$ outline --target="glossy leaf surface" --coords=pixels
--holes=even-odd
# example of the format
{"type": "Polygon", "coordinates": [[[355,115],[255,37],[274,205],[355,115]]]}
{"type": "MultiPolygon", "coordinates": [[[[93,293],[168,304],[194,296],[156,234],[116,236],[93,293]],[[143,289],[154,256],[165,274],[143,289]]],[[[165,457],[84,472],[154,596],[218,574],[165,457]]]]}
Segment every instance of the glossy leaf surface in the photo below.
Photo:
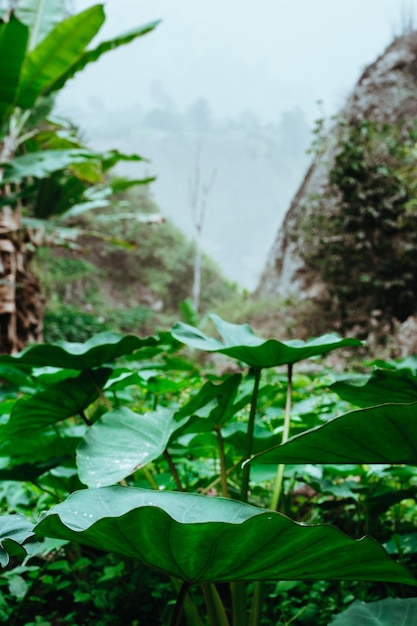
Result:
{"type": "Polygon", "coordinates": [[[110,332],[103,332],[95,335],[90,339],[83,343],[60,341],[53,344],[40,344],[32,345],[15,355],[11,356],[5,355],[0,357],[0,363],[18,363],[24,366],[39,367],[47,366],[66,369],[79,370],[90,370],[112,361],[122,356],[128,355],[142,347],[156,345],[157,340],[152,337],[141,339],[133,335],[122,335],[110,332]]]}
{"type": "Polygon", "coordinates": [[[27,552],[22,546],[23,543],[34,536],[32,530],[34,525],[21,515],[6,515],[0,517],[0,566],[5,567],[9,564],[10,556],[23,555],[27,552]]]}
{"type": "Polygon", "coordinates": [[[103,368],[92,372],[83,372],[76,378],[70,378],[49,387],[27,398],[19,400],[15,405],[11,413],[9,421],[5,428],[5,436],[11,439],[30,438],[34,432],[73,416],[79,415],[83,411],[99,396],[97,385],[101,388],[107,380],[111,372],[110,368],[103,368]]]}
{"type": "Polygon", "coordinates": [[[383,600],[369,603],[359,602],[355,602],[345,611],[333,619],[329,626],[415,626],[417,623],[417,598],[412,598],[402,599],[388,598],[383,600]]]}
{"type": "Polygon", "coordinates": [[[344,579],[392,581],[417,584],[408,572],[389,558],[381,546],[369,537],[354,541],[332,526],[307,526],[297,523],[278,513],[264,510],[229,499],[207,497],[196,494],[154,491],[114,486],[101,489],[91,489],[75,492],[65,501],[52,508],[34,528],[38,535],[72,540],[101,549],[112,551],[132,558],[180,579],[192,582],[216,582],[240,580],[285,579],[344,579]]]}
{"type": "Polygon", "coordinates": [[[377,369],[364,381],[338,381],[329,387],[334,391],[343,399],[351,403],[361,407],[365,407],[379,405],[385,402],[390,403],[396,402],[401,403],[413,402],[417,401],[417,376],[408,371],[400,370],[377,369]]]}
{"type": "Polygon", "coordinates": [[[87,432],[82,442],[77,449],[77,462],[80,478],[83,483],[91,487],[96,487],[112,485],[132,474],[137,469],[159,457],[165,449],[171,435],[180,424],[173,419],[173,412],[163,409],[142,414],[135,413],[126,407],[121,407],[100,417],[87,432]]]}
{"type": "Polygon", "coordinates": [[[236,408],[234,403],[242,377],[240,374],[235,374],[220,383],[206,382],[197,394],[183,407],[178,411],[177,416],[181,417],[190,416],[195,416],[185,427],[184,432],[201,432],[215,429],[227,423],[233,416],[240,407],[240,405],[236,408]]]}
{"type": "Polygon", "coordinates": [[[417,403],[410,404],[386,404],[350,412],[334,419],[323,425],[304,432],[290,439],[284,444],[275,446],[268,451],[253,457],[252,462],[261,463],[288,463],[292,464],[315,463],[346,463],[361,464],[366,463],[417,464],[417,403]]]}
{"type": "Polygon", "coordinates": [[[39,430],[33,429],[28,437],[7,437],[6,427],[3,433],[4,439],[0,441],[0,452],[3,457],[10,457],[15,464],[34,463],[46,463],[55,459],[61,459],[65,457],[72,460],[75,456],[75,449],[84,435],[85,425],[66,427],[53,425],[49,427],[39,430]]]}
{"type": "Polygon", "coordinates": [[[244,362],[252,367],[265,368],[288,364],[292,364],[301,360],[324,354],[337,348],[351,346],[360,346],[361,342],[356,339],[343,339],[334,334],[327,334],[307,342],[299,340],[291,340],[283,343],[273,339],[265,340],[255,335],[252,329],[246,324],[239,325],[228,323],[215,314],[210,315],[222,340],[204,335],[199,329],[182,323],[177,323],[171,331],[174,338],[191,347],[210,352],[218,352],[232,357],[244,362]]]}

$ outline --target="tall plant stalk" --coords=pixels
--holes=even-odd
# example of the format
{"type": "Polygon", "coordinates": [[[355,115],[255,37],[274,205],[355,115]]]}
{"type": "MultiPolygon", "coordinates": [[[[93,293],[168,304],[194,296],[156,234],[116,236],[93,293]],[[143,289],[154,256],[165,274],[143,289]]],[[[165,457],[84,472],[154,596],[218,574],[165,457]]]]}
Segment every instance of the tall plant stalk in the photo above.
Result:
{"type": "MultiPolygon", "coordinates": [[[[248,621],[246,602],[246,582],[237,582],[231,584],[232,607],[233,615],[233,626],[246,626],[248,621]]],[[[250,458],[252,454],[253,440],[260,380],[262,368],[254,368],[254,384],[252,394],[246,441],[246,458],[250,458]]],[[[248,499],[249,484],[250,482],[250,464],[246,463],[243,468],[241,491],[241,500],[246,503],[248,499]]]]}
{"type": "MultiPolygon", "coordinates": [[[[284,426],[281,443],[285,443],[289,438],[291,419],[292,389],[292,381],[293,365],[288,363],[287,370],[287,388],[284,421],[284,426]]],[[[285,465],[281,463],[278,467],[271,504],[271,510],[277,510],[278,508],[281,495],[284,476],[285,465]]]]}
{"type": "Polygon", "coordinates": [[[220,470],[221,492],[223,497],[229,497],[227,482],[227,474],[225,454],[224,447],[224,443],[222,435],[220,428],[216,428],[215,431],[218,443],[220,464],[220,470]]]}
{"type": "MultiPolygon", "coordinates": [[[[254,385],[252,394],[250,412],[247,431],[246,459],[250,458],[252,454],[253,439],[258,396],[261,372],[261,368],[254,368],[254,385]]],[[[243,469],[241,491],[241,500],[246,503],[248,499],[248,495],[250,476],[250,464],[246,463],[243,469]]]]}
{"type": "Polygon", "coordinates": [[[229,622],[227,618],[226,612],[222,601],[215,585],[211,583],[206,583],[202,585],[203,593],[206,607],[209,624],[211,626],[229,626],[229,622]]]}
{"type": "Polygon", "coordinates": [[[181,586],[177,599],[175,606],[174,612],[169,626],[180,626],[180,622],[184,604],[190,584],[186,581],[184,581],[181,586]]]}

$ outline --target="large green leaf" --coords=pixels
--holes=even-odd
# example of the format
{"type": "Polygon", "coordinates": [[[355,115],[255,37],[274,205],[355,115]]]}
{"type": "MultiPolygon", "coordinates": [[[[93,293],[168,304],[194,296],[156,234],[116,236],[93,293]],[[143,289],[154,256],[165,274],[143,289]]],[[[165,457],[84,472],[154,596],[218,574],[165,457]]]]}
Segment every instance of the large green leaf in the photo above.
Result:
{"type": "Polygon", "coordinates": [[[48,428],[41,430],[37,430],[33,429],[29,437],[21,437],[17,439],[6,437],[6,428],[1,429],[5,439],[0,442],[1,457],[9,457],[14,464],[37,463],[52,463],[54,459],[60,459],[61,462],[66,461],[72,462],[75,458],[75,454],[76,448],[84,434],[85,426],[64,423],[64,425],[52,425],[48,428]]]}
{"type": "Polygon", "coordinates": [[[415,626],[417,623],[417,598],[412,598],[402,599],[388,598],[380,601],[367,603],[356,601],[345,611],[334,618],[329,626],[415,626]]]}
{"type": "Polygon", "coordinates": [[[334,391],[344,400],[361,407],[366,407],[378,405],[387,402],[407,403],[417,401],[417,376],[406,370],[398,370],[376,369],[370,377],[356,381],[338,381],[329,387],[334,391]]]}
{"type": "Polygon", "coordinates": [[[353,411],[340,416],[322,425],[295,436],[284,444],[275,446],[268,451],[253,457],[252,462],[271,464],[278,463],[302,464],[307,463],[361,463],[417,464],[417,403],[410,404],[389,404],[353,411]]]}
{"type": "Polygon", "coordinates": [[[156,411],[140,414],[136,413],[125,407],[121,407],[103,415],[87,432],[77,451],[77,462],[80,479],[83,483],[91,487],[98,487],[112,485],[125,478],[141,467],[160,456],[166,448],[171,435],[180,424],[173,419],[173,412],[162,408],[156,411]]]}
{"type": "Polygon", "coordinates": [[[48,177],[53,173],[65,169],[74,164],[100,160],[101,156],[86,149],[69,149],[67,150],[44,150],[36,152],[30,152],[24,155],[16,157],[2,164],[4,171],[4,175],[2,180],[2,184],[11,183],[18,183],[26,178],[31,177],[41,179],[48,177]]]}
{"type": "Polygon", "coordinates": [[[359,340],[351,338],[343,339],[334,334],[327,334],[307,342],[299,340],[293,340],[282,342],[273,339],[265,340],[255,335],[253,331],[247,324],[239,325],[229,323],[212,313],[210,317],[214,323],[223,341],[204,335],[199,329],[180,322],[175,325],[171,331],[174,338],[191,347],[211,352],[218,352],[235,358],[253,367],[262,368],[272,367],[287,364],[292,364],[301,360],[324,354],[337,348],[349,346],[358,346],[362,344],[359,340]]]}
{"type": "Polygon", "coordinates": [[[191,419],[186,427],[183,432],[198,432],[210,430],[221,426],[228,422],[235,413],[241,408],[239,404],[236,409],[234,402],[242,377],[239,373],[230,376],[220,383],[206,382],[197,394],[177,412],[177,417],[193,416],[204,419],[191,419]]]}
{"type": "Polygon", "coordinates": [[[15,12],[18,19],[30,28],[30,39],[29,50],[33,49],[64,17],[64,0],[19,0],[15,12]]]}
{"type": "Polygon", "coordinates": [[[16,97],[22,68],[27,48],[29,33],[28,28],[20,22],[12,15],[9,22],[4,23],[0,23],[0,127],[7,115],[12,109],[16,97]]]}
{"type": "Polygon", "coordinates": [[[24,398],[15,403],[7,424],[4,428],[4,434],[7,438],[17,440],[31,437],[34,431],[41,430],[51,425],[73,416],[80,415],[99,395],[98,388],[102,388],[111,373],[111,369],[107,368],[92,371],[84,371],[76,378],[70,378],[50,386],[28,398],[24,398]]]}
{"type": "Polygon", "coordinates": [[[118,358],[129,354],[145,346],[156,346],[157,340],[153,337],[141,339],[133,335],[123,335],[111,332],[103,332],[95,335],[84,343],[78,343],[59,341],[53,344],[41,344],[31,345],[19,353],[11,356],[5,355],[0,356],[0,363],[18,363],[24,366],[39,367],[48,366],[66,369],[79,370],[90,370],[113,361],[118,358]]]}
{"type": "Polygon", "coordinates": [[[86,50],[76,62],[61,76],[52,84],[48,91],[55,91],[61,89],[67,81],[74,76],[77,72],[81,71],[89,64],[99,59],[103,54],[116,48],[129,43],[137,38],[142,36],[154,30],[160,21],[155,21],[139,27],[116,37],[102,42],[93,49],[86,50]]]}
{"type": "Polygon", "coordinates": [[[26,481],[36,483],[38,478],[47,472],[59,466],[63,459],[61,458],[51,459],[46,462],[38,463],[26,463],[13,465],[14,459],[7,457],[0,457],[0,480],[11,481],[26,481]]]}
{"type": "Polygon", "coordinates": [[[9,564],[10,556],[23,555],[27,552],[27,549],[22,547],[22,544],[34,536],[33,529],[34,525],[21,515],[6,515],[0,517],[0,566],[5,567],[9,564]]]}
{"type": "Polygon", "coordinates": [[[104,22],[105,17],[102,5],[96,5],[76,15],[70,17],[57,24],[35,48],[26,56],[23,66],[16,103],[20,108],[32,108],[39,97],[47,93],[58,79],[67,73],[70,69],[82,56],[87,46],[98,32],[104,22]]]}
{"type": "Polygon", "coordinates": [[[65,501],[52,508],[34,528],[36,535],[71,540],[132,558],[180,579],[192,582],[217,582],[243,580],[302,579],[377,580],[417,584],[406,570],[392,561],[380,545],[370,538],[353,540],[334,527],[324,525],[308,526],[297,523],[279,513],[259,509],[250,505],[228,499],[208,497],[196,494],[154,491],[115,486],[99,489],[91,489],[75,492],[65,501]]]}

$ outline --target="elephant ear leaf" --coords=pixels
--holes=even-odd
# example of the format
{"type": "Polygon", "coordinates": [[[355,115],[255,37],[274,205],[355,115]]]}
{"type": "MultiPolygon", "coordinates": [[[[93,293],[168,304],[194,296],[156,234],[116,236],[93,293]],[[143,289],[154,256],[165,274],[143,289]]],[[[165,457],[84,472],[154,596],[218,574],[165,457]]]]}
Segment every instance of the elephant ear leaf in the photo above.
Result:
{"type": "Polygon", "coordinates": [[[364,625],[368,624],[374,626],[391,626],[395,624],[397,626],[414,626],[417,622],[417,598],[400,599],[396,598],[388,598],[383,600],[374,602],[366,603],[357,601],[352,604],[347,610],[335,617],[329,626],[351,626],[364,625]]]}
{"type": "Polygon", "coordinates": [[[247,324],[238,325],[227,322],[215,314],[209,315],[222,339],[222,340],[204,335],[200,330],[189,325],[180,322],[175,325],[171,332],[175,339],[193,348],[204,350],[210,352],[218,352],[237,359],[252,367],[259,368],[266,368],[295,363],[299,361],[324,354],[337,348],[363,345],[359,340],[351,338],[342,339],[338,335],[330,333],[309,341],[293,340],[282,342],[273,339],[265,340],[257,336],[247,324]]]}
{"type": "Polygon", "coordinates": [[[289,439],[286,443],[278,445],[253,457],[250,462],[266,464],[345,463],[417,464],[417,402],[407,404],[385,404],[349,412],[342,415],[319,426],[306,431],[289,439]]]}
{"type": "Polygon", "coordinates": [[[9,563],[11,556],[19,556],[26,555],[34,544],[23,545],[29,540],[34,538],[33,527],[35,526],[22,516],[13,514],[0,517],[0,565],[5,568],[9,563]]]}
{"type": "Polygon", "coordinates": [[[343,399],[359,407],[368,407],[378,405],[385,403],[404,403],[417,401],[417,375],[409,371],[399,369],[395,370],[383,369],[375,369],[370,377],[362,377],[357,380],[350,381],[348,380],[335,382],[329,387],[334,391],[343,399]]]}
{"type": "Polygon", "coordinates": [[[155,338],[151,337],[141,339],[133,335],[123,335],[111,332],[103,332],[95,335],[84,343],[61,341],[51,344],[36,344],[29,346],[19,353],[12,356],[6,355],[0,356],[0,364],[8,364],[12,363],[30,367],[43,367],[47,366],[81,371],[95,369],[120,357],[125,356],[143,347],[156,346],[158,342],[155,338]]]}
{"type": "Polygon", "coordinates": [[[87,489],[74,493],[65,501],[52,508],[34,528],[36,535],[75,541],[103,550],[108,550],[134,559],[189,583],[265,580],[278,580],[323,579],[392,581],[417,585],[417,581],[401,566],[392,561],[382,547],[371,538],[353,540],[335,528],[327,525],[308,526],[295,522],[283,515],[229,499],[206,497],[198,494],[154,491],[129,487],[114,486],[97,489],[87,489]]]}
{"type": "Polygon", "coordinates": [[[120,407],[103,415],[89,428],[77,450],[77,464],[81,481],[91,487],[107,486],[114,484],[130,475],[137,469],[152,461],[162,454],[166,447],[171,435],[182,423],[174,420],[172,412],[162,407],[155,411],[142,414],[135,413],[126,407],[120,407]]]}

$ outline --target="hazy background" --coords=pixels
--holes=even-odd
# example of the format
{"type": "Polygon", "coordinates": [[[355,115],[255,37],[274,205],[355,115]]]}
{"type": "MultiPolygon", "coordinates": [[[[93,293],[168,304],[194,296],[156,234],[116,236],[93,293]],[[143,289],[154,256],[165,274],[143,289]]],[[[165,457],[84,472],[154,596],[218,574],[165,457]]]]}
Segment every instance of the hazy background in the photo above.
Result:
{"type": "MultiPolygon", "coordinates": [[[[194,175],[199,152],[202,183],[207,182],[215,170],[216,176],[208,196],[203,245],[219,264],[226,275],[248,289],[254,287],[280,223],[309,163],[306,151],[312,140],[311,131],[317,118],[336,113],[354,86],[364,67],[375,60],[393,38],[417,22],[417,0],[198,0],[109,0],[105,3],[107,20],[99,39],[105,39],[155,19],[163,20],[155,31],[121,49],[111,52],[71,82],[60,97],[57,109],[80,125],[84,137],[92,146],[100,149],[114,147],[146,156],[152,162],[141,168],[129,169],[130,175],[157,174],[158,180],[152,186],[152,193],[162,212],[191,236],[192,224],[188,187],[194,175]]],[[[73,8],[78,12],[95,3],[88,0],[73,0],[73,8]]]]}

